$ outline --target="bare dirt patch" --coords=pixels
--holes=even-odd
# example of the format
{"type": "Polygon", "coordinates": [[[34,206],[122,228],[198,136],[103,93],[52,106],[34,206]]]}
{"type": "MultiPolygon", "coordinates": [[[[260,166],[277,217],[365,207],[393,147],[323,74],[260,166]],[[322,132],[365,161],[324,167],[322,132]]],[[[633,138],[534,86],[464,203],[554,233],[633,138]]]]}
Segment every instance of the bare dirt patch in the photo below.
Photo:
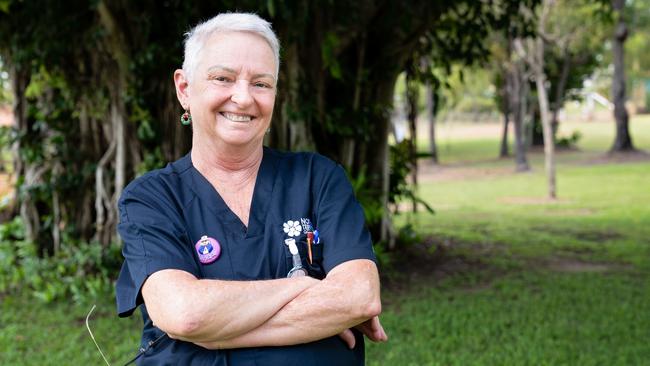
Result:
{"type": "Polygon", "coordinates": [[[421,285],[434,286],[441,284],[445,279],[459,275],[480,278],[479,282],[471,281],[471,285],[462,289],[466,291],[473,292],[488,288],[494,279],[504,274],[503,269],[497,268],[487,262],[480,259],[496,255],[503,255],[504,247],[494,244],[487,245],[481,244],[460,243],[448,238],[427,237],[421,242],[405,248],[398,253],[394,254],[391,268],[386,272],[382,273],[382,286],[388,289],[393,293],[399,293],[408,292],[421,285]],[[469,251],[467,255],[456,252],[459,247],[469,251]]]}
{"type": "Polygon", "coordinates": [[[635,151],[626,152],[606,153],[587,160],[583,163],[586,165],[609,164],[612,163],[624,163],[645,162],[650,161],[650,153],[642,150],[633,150],[635,151]]]}
{"type": "MultiPolygon", "coordinates": [[[[466,292],[478,292],[488,289],[495,280],[510,273],[520,271],[548,271],[566,273],[607,273],[633,270],[633,266],[623,263],[600,262],[583,259],[594,253],[593,248],[569,248],[560,254],[548,257],[521,257],[510,253],[506,244],[463,243],[447,238],[427,237],[420,243],[405,248],[393,255],[392,266],[382,274],[382,286],[394,294],[418,292],[424,286],[437,286],[443,284],[446,279],[459,276],[468,278],[467,286],[457,288],[466,292]],[[489,259],[498,257],[508,257],[513,266],[494,265],[489,259]]],[[[399,303],[391,304],[399,309],[399,303]]]]}
{"type": "Polygon", "coordinates": [[[576,209],[571,209],[551,210],[545,211],[544,214],[550,216],[576,217],[585,216],[589,216],[597,213],[598,211],[594,209],[584,208],[574,208],[576,209]]]}
{"type": "Polygon", "coordinates": [[[465,180],[480,179],[505,176],[515,174],[514,168],[510,167],[466,167],[455,165],[438,165],[428,162],[420,161],[418,164],[418,178],[419,182],[461,181],[465,180]]]}
{"type": "Polygon", "coordinates": [[[540,205],[567,204],[572,202],[566,199],[551,199],[547,197],[503,197],[499,199],[500,202],[508,204],[525,205],[540,205]]]}
{"type": "MultiPolygon", "coordinates": [[[[587,229],[583,230],[574,228],[559,228],[547,226],[537,226],[532,229],[537,232],[554,234],[561,237],[569,235],[579,240],[595,243],[602,243],[613,240],[621,239],[625,237],[623,234],[610,229],[587,229]]],[[[577,253],[574,248],[569,248],[570,251],[577,253]]]]}
{"type": "Polygon", "coordinates": [[[575,273],[603,273],[615,271],[619,271],[623,269],[628,269],[628,266],[617,263],[600,263],[584,261],[579,259],[571,258],[565,258],[557,257],[546,261],[542,266],[556,272],[575,273]]]}

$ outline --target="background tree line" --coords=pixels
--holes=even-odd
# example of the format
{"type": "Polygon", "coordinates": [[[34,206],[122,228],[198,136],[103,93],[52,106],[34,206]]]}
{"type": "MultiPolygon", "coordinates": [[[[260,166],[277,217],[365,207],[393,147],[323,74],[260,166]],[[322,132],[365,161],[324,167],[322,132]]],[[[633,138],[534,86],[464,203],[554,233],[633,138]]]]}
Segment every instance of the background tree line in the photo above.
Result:
{"type": "MultiPolygon", "coordinates": [[[[389,146],[390,119],[396,82],[401,73],[406,72],[410,84],[425,83],[432,122],[453,65],[486,65],[496,57],[494,42],[502,49],[505,111],[518,127],[523,104],[513,100],[529,96],[514,87],[535,82],[515,53],[513,41],[540,37],[540,0],[455,1],[451,2],[378,0],[313,2],[281,0],[200,2],[102,0],[69,2],[0,0],[0,55],[11,84],[15,125],[11,132],[13,171],[16,181],[14,202],[4,216],[19,216],[24,232],[15,235],[31,245],[37,257],[59,256],[72,257],[75,250],[87,247],[93,260],[75,268],[73,276],[110,267],[114,261],[117,217],[116,202],[126,184],[138,175],[178,158],[190,150],[190,131],[177,122],[181,112],[170,75],[181,65],[183,33],[196,23],[224,11],[252,11],[271,21],[282,43],[280,78],[274,118],[268,144],[283,150],[316,150],[346,167],[365,212],[375,241],[389,248],[394,247],[395,234],[388,206],[403,197],[416,199],[406,180],[410,171],[416,167],[415,126],[409,141],[397,146],[389,146]]],[[[560,80],[553,106],[557,110],[567,91],[590,71],[594,60],[578,47],[593,44],[571,39],[543,53],[554,61],[544,64],[547,74],[560,80]]],[[[14,245],[11,266],[22,266],[24,257],[14,245]]],[[[613,14],[608,6],[601,7],[605,18],[613,14]]],[[[410,87],[411,102],[417,95],[416,88],[410,87]]],[[[558,23],[558,33],[571,32],[558,23]]]]}

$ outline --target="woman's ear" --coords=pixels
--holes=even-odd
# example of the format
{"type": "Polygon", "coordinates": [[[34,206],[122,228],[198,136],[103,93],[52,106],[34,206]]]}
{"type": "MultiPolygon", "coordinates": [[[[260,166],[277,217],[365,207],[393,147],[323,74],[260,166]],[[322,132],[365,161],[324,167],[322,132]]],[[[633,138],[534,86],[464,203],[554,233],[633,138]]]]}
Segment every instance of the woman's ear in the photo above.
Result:
{"type": "Polygon", "coordinates": [[[185,72],[181,69],[177,69],[174,73],[174,81],[176,92],[177,98],[182,106],[186,111],[189,107],[189,82],[187,79],[185,72]]]}

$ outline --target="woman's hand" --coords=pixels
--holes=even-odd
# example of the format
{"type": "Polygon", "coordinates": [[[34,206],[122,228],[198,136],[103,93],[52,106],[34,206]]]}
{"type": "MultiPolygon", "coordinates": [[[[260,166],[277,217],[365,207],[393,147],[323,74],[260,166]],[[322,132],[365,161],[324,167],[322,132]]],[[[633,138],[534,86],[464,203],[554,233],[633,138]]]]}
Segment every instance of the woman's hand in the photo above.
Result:
{"type": "MultiPolygon", "coordinates": [[[[379,320],[378,316],[376,316],[354,327],[356,329],[360,331],[369,339],[374,342],[383,342],[388,340],[387,334],[385,332],[379,320]]],[[[355,347],[356,341],[354,335],[350,329],[346,329],[338,335],[348,346],[351,349],[355,347]]]]}

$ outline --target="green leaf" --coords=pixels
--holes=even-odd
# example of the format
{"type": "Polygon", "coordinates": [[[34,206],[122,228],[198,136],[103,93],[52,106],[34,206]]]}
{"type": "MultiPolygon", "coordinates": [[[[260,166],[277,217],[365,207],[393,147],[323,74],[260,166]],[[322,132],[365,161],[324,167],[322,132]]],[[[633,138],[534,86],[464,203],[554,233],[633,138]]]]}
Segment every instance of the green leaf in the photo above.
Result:
{"type": "Polygon", "coordinates": [[[11,0],[0,0],[0,11],[4,12],[4,13],[8,14],[10,13],[9,9],[11,4],[11,0]]]}
{"type": "Polygon", "coordinates": [[[271,17],[275,17],[275,8],[274,1],[272,0],[267,0],[267,9],[271,17]]]}

